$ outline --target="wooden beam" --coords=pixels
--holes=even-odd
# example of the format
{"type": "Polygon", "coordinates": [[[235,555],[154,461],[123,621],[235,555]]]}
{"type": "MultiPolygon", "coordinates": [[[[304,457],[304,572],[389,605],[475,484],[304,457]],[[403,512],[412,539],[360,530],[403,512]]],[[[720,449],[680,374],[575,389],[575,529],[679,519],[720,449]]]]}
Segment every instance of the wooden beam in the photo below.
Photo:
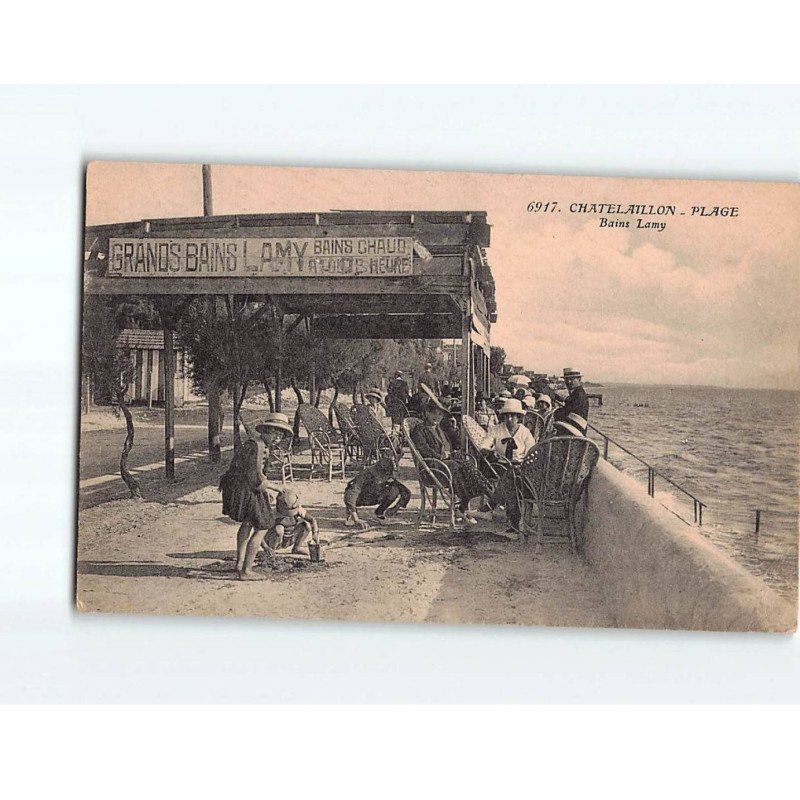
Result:
{"type": "Polygon", "coordinates": [[[423,295],[450,294],[466,295],[470,292],[469,281],[459,276],[446,276],[424,275],[394,278],[331,278],[297,277],[225,278],[209,277],[205,278],[105,277],[86,271],[84,278],[85,294],[110,295],[122,294],[153,295],[200,295],[209,294],[321,296],[326,295],[423,295]]]}
{"type": "Polygon", "coordinates": [[[345,339],[440,339],[459,338],[461,331],[460,315],[456,314],[444,314],[424,315],[420,314],[370,315],[352,314],[354,315],[320,316],[315,318],[315,334],[320,338],[345,339]]]}

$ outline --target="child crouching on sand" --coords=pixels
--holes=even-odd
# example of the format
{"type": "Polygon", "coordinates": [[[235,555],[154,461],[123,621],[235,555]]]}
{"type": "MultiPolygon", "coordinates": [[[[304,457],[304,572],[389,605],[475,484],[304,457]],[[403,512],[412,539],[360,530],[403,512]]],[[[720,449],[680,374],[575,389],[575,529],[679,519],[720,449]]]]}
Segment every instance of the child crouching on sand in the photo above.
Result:
{"type": "Polygon", "coordinates": [[[344,501],[346,512],[345,526],[367,528],[368,524],[360,518],[357,512],[358,507],[377,505],[374,512],[377,519],[383,522],[387,516],[392,516],[402,511],[408,504],[411,498],[411,492],[407,487],[395,478],[396,465],[392,457],[384,456],[375,464],[364,469],[346,485],[344,496],[344,501]]]}
{"type": "Polygon", "coordinates": [[[319,545],[319,533],[317,521],[302,507],[298,494],[293,490],[284,490],[278,496],[276,506],[276,521],[273,527],[268,532],[263,546],[267,553],[268,560],[272,558],[277,550],[292,548],[291,553],[309,555],[306,545],[310,536],[316,545],[319,545]]]}

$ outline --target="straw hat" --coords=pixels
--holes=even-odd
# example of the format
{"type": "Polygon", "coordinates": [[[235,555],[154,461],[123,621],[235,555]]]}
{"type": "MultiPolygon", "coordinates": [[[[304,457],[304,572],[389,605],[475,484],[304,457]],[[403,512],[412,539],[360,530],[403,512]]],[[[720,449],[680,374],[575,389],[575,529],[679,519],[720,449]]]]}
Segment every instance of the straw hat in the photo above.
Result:
{"type": "Polygon", "coordinates": [[[375,398],[380,401],[383,401],[383,395],[380,389],[374,387],[367,390],[364,394],[365,398],[369,398],[371,397],[375,398]]]}
{"type": "Polygon", "coordinates": [[[433,403],[437,407],[443,411],[449,414],[449,408],[443,404],[431,389],[424,383],[420,386],[428,397],[428,404],[433,403]]]}
{"type": "Polygon", "coordinates": [[[564,379],[573,378],[582,378],[581,372],[570,367],[568,367],[563,369],[563,375],[564,379]]]}
{"type": "Polygon", "coordinates": [[[524,410],[522,404],[519,400],[509,397],[497,411],[498,416],[513,414],[524,416],[524,410]]]}
{"type": "Polygon", "coordinates": [[[589,422],[577,413],[569,413],[566,419],[555,422],[555,425],[572,435],[585,437],[587,428],[589,422]]]}
{"type": "Polygon", "coordinates": [[[522,401],[522,404],[526,409],[535,410],[535,402],[532,396],[525,396],[522,401]]]}
{"type": "Polygon", "coordinates": [[[510,391],[506,389],[505,389],[501,391],[500,390],[499,397],[504,399],[511,398],[512,396],[510,391]]]}
{"type": "Polygon", "coordinates": [[[552,407],[552,400],[549,395],[543,393],[538,395],[536,399],[536,404],[542,403],[546,405],[548,408],[552,407]]]}
{"type": "Polygon", "coordinates": [[[261,433],[267,433],[269,428],[276,428],[292,434],[294,430],[290,424],[288,416],[278,412],[267,414],[264,420],[255,425],[255,430],[261,433]]]}

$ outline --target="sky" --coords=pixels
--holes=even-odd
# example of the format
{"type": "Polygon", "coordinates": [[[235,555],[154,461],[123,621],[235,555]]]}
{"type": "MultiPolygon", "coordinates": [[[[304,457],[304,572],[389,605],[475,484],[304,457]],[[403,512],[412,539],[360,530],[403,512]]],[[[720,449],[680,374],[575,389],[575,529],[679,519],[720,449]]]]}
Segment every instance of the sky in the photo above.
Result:
{"type": "MultiPolygon", "coordinates": [[[[448,172],[214,166],[212,172],[214,214],[326,211],[331,209],[486,210],[492,230],[487,254],[496,282],[498,321],[492,326],[491,342],[506,349],[508,361],[540,372],[559,373],[567,366],[580,369],[589,382],[658,383],[800,389],[800,350],[798,346],[800,283],[800,185],[783,183],[595,178],[448,172]],[[570,206],[581,203],[676,205],[676,216],[640,216],[645,221],[667,221],[664,230],[636,229],[638,214],[570,213],[570,206]],[[692,215],[691,208],[738,207],[736,217],[692,215]],[[534,201],[557,203],[555,211],[529,212],[528,205],[534,201]],[[630,228],[600,227],[600,219],[630,221],[630,228]]],[[[203,213],[200,165],[93,162],[87,171],[87,225],[203,213]]]]}

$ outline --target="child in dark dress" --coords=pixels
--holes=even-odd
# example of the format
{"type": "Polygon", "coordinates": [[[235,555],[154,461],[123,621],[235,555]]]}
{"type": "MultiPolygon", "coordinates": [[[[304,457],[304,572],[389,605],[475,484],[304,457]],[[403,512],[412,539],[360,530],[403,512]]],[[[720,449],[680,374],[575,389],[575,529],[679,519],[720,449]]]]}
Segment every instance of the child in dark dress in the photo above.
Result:
{"type": "Polygon", "coordinates": [[[280,493],[281,487],[270,483],[262,472],[267,448],[281,439],[286,429],[292,431],[284,414],[271,414],[264,422],[253,427],[247,423],[243,423],[248,436],[235,454],[227,471],[221,476],[219,487],[222,493],[222,513],[241,524],[237,533],[237,550],[236,571],[241,580],[253,580],[259,577],[253,570],[255,557],[264,540],[266,533],[274,525],[274,516],[268,492],[280,493]]]}

